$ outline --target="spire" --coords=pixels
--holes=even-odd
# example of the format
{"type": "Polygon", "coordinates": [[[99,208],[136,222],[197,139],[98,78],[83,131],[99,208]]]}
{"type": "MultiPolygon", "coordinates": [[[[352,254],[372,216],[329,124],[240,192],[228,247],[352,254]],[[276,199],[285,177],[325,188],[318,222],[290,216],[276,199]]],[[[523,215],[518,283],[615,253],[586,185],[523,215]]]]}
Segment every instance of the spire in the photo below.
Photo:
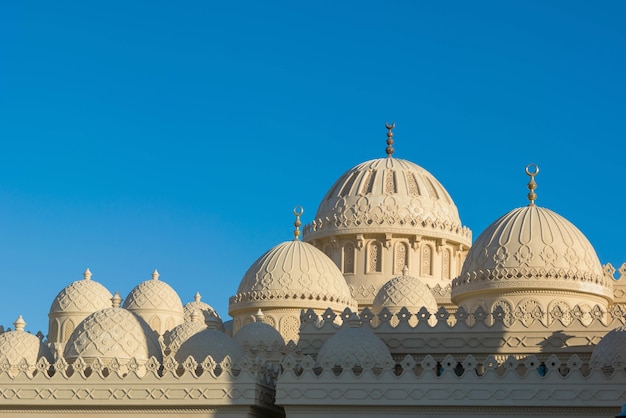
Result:
{"type": "Polygon", "coordinates": [[[301,225],[300,217],[304,212],[304,210],[302,206],[296,206],[293,211],[294,215],[295,215],[296,219],[294,223],[295,228],[294,233],[294,239],[295,241],[299,240],[300,233],[300,229],[299,228],[301,225]]]}
{"type": "Polygon", "coordinates": [[[159,274],[157,270],[158,269],[155,269],[152,274],[152,280],[158,280],[159,276],[159,274]]]}
{"type": "Polygon", "coordinates": [[[122,299],[118,291],[116,291],[114,295],[111,299],[113,309],[114,308],[119,308],[121,305],[122,299]]]}
{"type": "Polygon", "coordinates": [[[26,323],[20,314],[14,323],[13,321],[13,323],[15,331],[24,331],[25,325],[26,327],[26,323]]]}
{"type": "Polygon", "coordinates": [[[84,280],[90,280],[92,276],[92,274],[89,268],[86,268],[86,269],[83,274],[84,280]]]}
{"type": "Polygon", "coordinates": [[[197,309],[193,311],[190,317],[192,323],[193,322],[201,322],[202,316],[201,311],[197,309]]]}
{"type": "Polygon", "coordinates": [[[258,310],[255,315],[254,313],[254,318],[255,322],[263,322],[264,316],[265,316],[262,311],[263,310],[259,309],[258,310]]]}
{"type": "Polygon", "coordinates": [[[527,175],[531,178],[527,186],[529,190],[529,192],[527,196],[529,200],[529,206],[535,206],[535,201],[537,197],[536,193],[534,191],[537,187],[534,177],[539,173],[539,168],[535,163],[528,164],[525,170],[527,175]]]}
{"type": "Polygon", "coordinates": [[[387,158],[392,158],[392,154],[394,153],[393,143],[394,143],[392,130],[395,128],[395,122],[394,122],[390,124],[386,123],[385,126],[388,131],[387,134],[387,149],[386,147],[387,158]]]}

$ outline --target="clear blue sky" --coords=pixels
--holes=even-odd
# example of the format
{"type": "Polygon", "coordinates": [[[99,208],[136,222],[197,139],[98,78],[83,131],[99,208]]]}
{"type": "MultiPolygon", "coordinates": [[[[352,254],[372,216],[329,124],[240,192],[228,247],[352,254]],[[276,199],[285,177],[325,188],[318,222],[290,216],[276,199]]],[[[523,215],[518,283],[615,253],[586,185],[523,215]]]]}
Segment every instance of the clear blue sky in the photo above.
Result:
{"type": "Polygon", "coordinates": [[[265,250],[292,237],[294,205],[305,206],[304,223],[310,221],[327,189],[346,170],[360,162],[385,156],[385,121],[395,121],[396,156],[413,161],[433,173],[449,191],[475,238],[500,215],[527,203],[525,166],[532,161],[540,166],[537,204],[554,210],[573,222],[592,242],[602,262],[620,266],[626,259],[624,139],[626,135],[626,2],[620,1],[408,1],[222,2],[196,1],[4,2],[0,7],[0,281],[3,287],[0,323],[8,327],[21,313],[29,330],[47,332],[47,313],[54,296],[89,267],[95,280],[124,296],[156,268],[187,303],[197,291],[225,318],[227,305],[245,271],[265,250]]]}

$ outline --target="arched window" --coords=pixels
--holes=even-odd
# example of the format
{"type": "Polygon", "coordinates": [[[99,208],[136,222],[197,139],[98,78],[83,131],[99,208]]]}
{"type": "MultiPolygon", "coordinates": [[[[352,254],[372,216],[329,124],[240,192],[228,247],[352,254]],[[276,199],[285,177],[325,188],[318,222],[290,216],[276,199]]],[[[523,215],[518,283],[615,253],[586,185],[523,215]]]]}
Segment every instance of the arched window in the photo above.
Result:
{"type": "Polygon", "coordinates": [[[432,276],[433,272],[432,267],[433,269],[432,254],[432,249],[430,245],[423,245],[421,252],[421,276],[432,276]]]}
{"type": "Polygon", "coordinates": [[[63,324],[63,331],[61,336],[60,341],[65,342],[67,341],[74,330],[75,327],[73,322],[71,319],[67,319],[63,324]]]}
{"type": "Polygon", "coordinates": [[[394,274],[402,274],[404,267],[408,265],[408,247],[406,243],[397,243],[395,247],[394,256],[394,274]]]}
{"type": "Polygon", "coordinates": [[[382,272],[382,245],[378,242],[373,242],[369,244],[368,253],[368,272],[382,272]]]}
{"type": "Polygon", "coordinates": [[[149,323],[150,323],[151,328],[158,334],[161,334],[161,321],[159,317],[155,315],[151,318],[149,323]]]}
{"type": "Polygon", "coordinates": [[[451,277],[450,270],[451,272],[451,253],[450,249],[446,249],[443,251],[442,258],[442,278],[445,279],[450,279],[451,277]]]}
{"type": "Polygon", "coordinates": [[[353,243],[349,242],[343,246],[343,265],[342,272],[349,274],[355,274],[355,247],[353,243]]]}

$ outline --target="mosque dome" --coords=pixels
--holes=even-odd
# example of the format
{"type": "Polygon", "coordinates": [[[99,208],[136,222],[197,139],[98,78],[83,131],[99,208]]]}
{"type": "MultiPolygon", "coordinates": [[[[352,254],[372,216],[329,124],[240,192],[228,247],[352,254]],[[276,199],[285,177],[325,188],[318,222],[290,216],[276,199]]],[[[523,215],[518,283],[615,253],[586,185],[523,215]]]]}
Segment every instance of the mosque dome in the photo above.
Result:
{"type": "Polygon", "coordinates": [[[251,308],[264,310],[268,307],[297,308],[312,308],[323,309],[330,308],[341,311],[348,307],[353,308],[357,306],[351,296],[345,280],[335,264],[321,251],[309,244],[296,239],[278,245],[271,249],[254,262],[245,274],[240,284],[236,294],[231,300],[229,311],[231,316],[235,316],[238,311],[251,308]]]}
{"type": "Polygon", "coordinates": [[[73,282],[60,291],[53,301],[50,310],[50,315],[57,313],[91,313],[101,309],[111,307],[111,299],[113,295],[101,284],[91,279],[92,274],[89,269],[86,269],[83,280],[78,280],[73,282]]]}
{"type": "Polygon", "coordinates": [[[152,279],[144,281],[135,287],[129,294],[124,302],[123,307],[128,310],[142,317],[159,335],[163,335],[167,331],[184,322],[184,309],[180,298],[176,292],[166,283],[160,280],[158,271],[156,269],[152,275],[152,279]]]}
{"type": "Polygon", "coordinates": [[[243,358],[245,354],[242,347],[231,337],[215,329],[215,321],[210,321],[207,328],[193,335],[183,342],[175,354],[175,360],[179,363],[184,363],[190,355],[196,362],[203,362],[210,355],[215,362],[222,362],[227,355],[231,360],[235,362],[243,358]]]}
{"type": "Polygon", "coordinates": [[[388,348],[382,340],[371,331],[359,326],[359,319],[355,315],[347,320],[349,324],[330,337],[323,345],[318,354],[316,362],[317,366],[328,367],[341,366],[346,364],[363,367],[367,365],[378,368],[384,368],[393,363],[393,359],[388,348]]]}
{"type": "Polygon", "coordinates": [[[157,360],[162,361],[162,352],[156,335],[143,319],[129,311],[118,306],[100,310],[88,316],[75,330],[65,346],[64,357],[68,360],[74,360],[80,357],[86,360],[100,359],[111,360],[115,357],[119,360],[129,360],[133,358],[142,363],[154,356],[157,360]]]}
{"type": "MultiPolygon", "coordinates": [[[[391,157],[394,148],[387,147],[387,157],[363,162],[348,170],[335,182],[321,202],[314,219],[304,230],[305,241],[309,241],[327,236],[341,234],[344,230],[353,233],[370,233],[375,232],[413,234],[452,240],[468,247],[471,243],[471,231],[462,225],[457,208],[450,195],[438,180],[428,171],[410,161],[391,157]]],[[[391,130],[393,126],[387,126],[389,139],[392,135],[391,130]]]]}
{"type": "Polygon", "coordinates": [[[596,296],[598,301],[603,299],[605,304],[613,299],[612,282],[606,278],[594,248],[580,230],[567,220],[555,212],[535,205],[534,176],[538,171],[535,166],[536,173],[526,172],[531,176],[529,199],[530,205],[512,210],[491,224],[477,239],[469,251],[462,268],[460,276],[452,281],[452,300],[459,304],[469,296],[479,294],[493,294],[521,290],[570,292],[596,296]]]}
{"type": "Polygon", "coordinates": [[[0,361],[5,358],[10,366],[18,366],[24,359],[33,370],[38,360],[43,356],[50,362],[54,361],[51,351],[42,342],[38,337],[28,332],[24,331],[25,323],[21,314],[13,324],[15,328],[11,331],[0,333],[0,361]]]}
{"type": "Polygon", "coordinates": [[[165,345],[170,353],[176,353],[182,344],[188,339],[199,332],[204,331],[207,327],[203,320],[202,312],[198,311],[194,311],[190,316],[190,319],[175,327],[170,332],[165,335],[165,345]]]}
{"type": "Polygon", "coordinates": [[[201,296],[199,292],[197,292],[194,297],[194,301],[188,303],[184,305],[184,311],[185,321],[191,321],[191,317],[195,311],[200,312],[204,321],[208,321],[211,317],[217,319],[219,323],[218,328],[220,331],[224,331],[223,321],[217,312],[208,304],[202,301],[201,300],[201,296]]]}
{"type": "Polygon", "coordinates": [[[90,314],[99,310],[111,307],[111,302],[112,294],[101,284],[91,279],[92,273],[87,268],[83,274],[83,280],[78,280],[73,282],[60,291],[53,301],[48,315],[49,321],[48,340],[53,344],[66,342],[69,337],[77,325],[90,314]]]}
{"type": "Polygon", "coordinates": [[[598,343],[594,349],[591,356],[591,363],[600,362],[602,366],[611,365],[620,355],[622,363],[626,358],[626,325],[625,325],[609,331],[598,343]]]}
{"type": "Polygon", "coordinates": [[[237,331],[233,337],[236,342],[243,348],[249,348],[253,350],[262,346],[267,348],[278,347],[284,347],[285,341],[279,332],[272,326],[263,322],[263,314],[259,313],[257,316],[256,321],[247,324],[237,331]]]}
{"type": "Polygon", "coordinates": [[[398,311],[404,307],[413,313],[417,312],[424,307],[431,313],[437,312],[438,306],[437,302],[429,287],[417,278],[408,275],[408,271],[406,269],[402,276],[395,277],[383,285],[374,299],[372,307],[374,312],[378,312],[384,308],[386,308],[393,312],[398,311]]]}

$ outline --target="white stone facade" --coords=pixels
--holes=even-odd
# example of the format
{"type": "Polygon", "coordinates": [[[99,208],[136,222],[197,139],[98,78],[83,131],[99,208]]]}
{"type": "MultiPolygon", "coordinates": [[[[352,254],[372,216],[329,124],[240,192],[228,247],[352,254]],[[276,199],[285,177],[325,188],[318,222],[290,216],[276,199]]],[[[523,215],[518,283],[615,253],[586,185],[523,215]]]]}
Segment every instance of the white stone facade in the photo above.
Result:
{"type": "Polygon", "coordinates": [[[591,243],[574,225],[553,211],[535,205],[536,166],[529,166],[529,206],[514,209],[493,222],[472,244],[470,230],[462,224],[454,200],[432,174],[412,162],[393,159],[393,125],[387,127],[387,157],[362,163],[347,171],[329,190],[300,240],[301,210],[296,210],[294,239],[269,249],[247,271],[229,305],[230,322],[197,297],[184,306],[175,291],[154,272],[152,278],[137,285],[125,300],[91,279],[91,271],[59,292],[51,303],[48,336],[29,334],[20,316],[11,331],[0,328],[0,416],[21,416],[184,417],[442,417],[527,416],[616,417],[626,402],[626,262],[617,270],[609,264],[602,266],[591,243]]]}

